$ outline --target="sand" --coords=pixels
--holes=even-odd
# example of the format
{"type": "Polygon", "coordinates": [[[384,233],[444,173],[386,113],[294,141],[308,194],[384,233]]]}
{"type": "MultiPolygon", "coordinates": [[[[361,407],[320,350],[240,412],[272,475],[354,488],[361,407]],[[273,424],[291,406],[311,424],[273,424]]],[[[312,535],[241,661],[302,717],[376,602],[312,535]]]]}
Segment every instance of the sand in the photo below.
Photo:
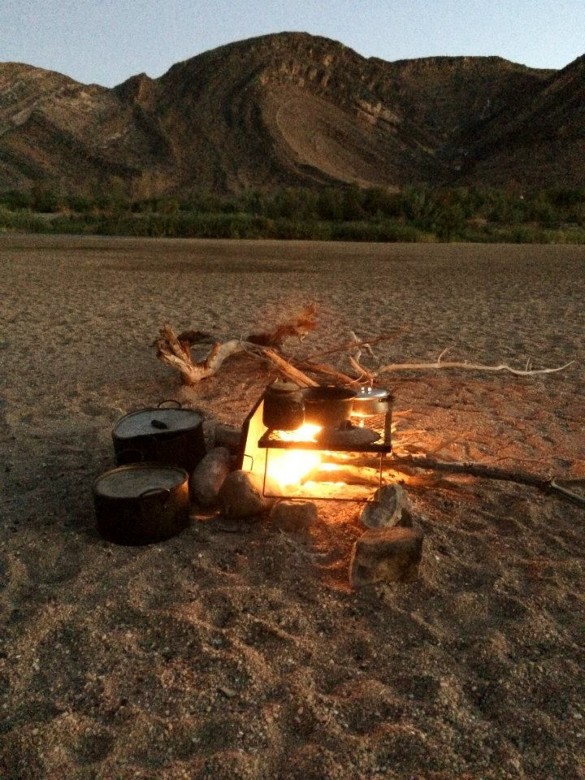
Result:
{"type": "MultiPolygon", "coordinates": [[[[320,329],[295,350],[309,352],[339,343],[352,330],[363,336],[396,331],[395,339],[376,348],[381,362],[434,360],[447,347],[449,359],[542,368],[578,361],[561,373],[526,378],[463,371],[387,374],[385,381],[404,416],[396,444],[408,441],[443,458],[469,459],[574,480],[585,478],[584,390],[585,248],[564,246],[376,245],[0,236],[0,432],[2,452],[0,518],[0,772],[2,780],[233,778],[520,778],[542,780],[585,778],[584,510],[568,501],[513,483],[440,475],[407,479],[405,486],[425,539],[418,581],[352,591],[347,576],[351,546],[363,531],[356,502],[318,502],[319,522],[307,538],[275,531],[265,519],[231,528],[193,506],[191,526],[165,543],[135,548],[107,544],[95,531],[92,480],[114,465],[111,428],[123,414],[172,397],[204,413],[208,431],[216,420],[238,426],[273,374],[262,366],[238,360],[195,389],[181,388],[177,374],[157,360],[152,344],[162,324],[212,331],[220,340],[272,322],[311,300],[320,306],[320,329]]],[[[583,494],[583,481],[566,483],[583,494]]]]}

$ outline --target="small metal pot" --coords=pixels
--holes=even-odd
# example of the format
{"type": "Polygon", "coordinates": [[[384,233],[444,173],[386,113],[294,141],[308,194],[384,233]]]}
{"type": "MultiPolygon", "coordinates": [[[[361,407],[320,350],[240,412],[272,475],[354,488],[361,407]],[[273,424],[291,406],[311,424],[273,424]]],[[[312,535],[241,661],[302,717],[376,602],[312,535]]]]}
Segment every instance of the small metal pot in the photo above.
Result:
{"type": "Polygon", "coordinates": [[[190,474],[207,452],[203,432],[203,420],[201,415],[192,409],[177,407],[170,408],[161,406],[165,401],[155,408],[148,408],[129,413],[116,422],[112,435],[117,465],[140,462],[154,462],[183,468],[190,474]]]}
{"type": "Polygon", "coordinates": [[[107,471],[95,480],[93,488],[94,502],[98,531],[106,540],[123,545],[140,545],[159,542],[174,536],[189,524],[189,493],[187,472],[179,467],[163,466],[153,463],[126,465],[107,471]]]}
{"type": "Polygon", "coordinates": [[[319,386],[306,388],[302,391],[305,411],[305,422],[319,425],[323,427],[336,427],[351,417],[354,397],[356,393],[349,389],[336,386],[319,386]]]}
{"type": "Polygon", "coordinates": [[[383,388],[361,387],[355,397],[353,403],[352,416],[364,418],[387,413],[390,409],[392,401],[392,397],[389,391],[383,388]]]}
{"type": "Polygon", "coordinates": [[[302,388],[291,382],[284,382],[276,381],[267,388],[264,395],[264,400],[262,421],[267,428],[275,430],[295,430],[303,424],[305,416],[302,388]]]}

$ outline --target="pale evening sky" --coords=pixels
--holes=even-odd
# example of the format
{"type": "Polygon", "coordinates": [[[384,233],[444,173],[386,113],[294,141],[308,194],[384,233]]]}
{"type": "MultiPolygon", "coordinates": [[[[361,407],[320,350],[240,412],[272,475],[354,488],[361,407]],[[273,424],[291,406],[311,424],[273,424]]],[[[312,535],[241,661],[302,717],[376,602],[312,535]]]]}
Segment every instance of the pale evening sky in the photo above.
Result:
{"type": "Polygon", "coordinates": [[[0,62],[20,62],[60,72],[84,83],[94,83],[111,87],[142,71],[156,79],[175,63],[221,45],[260,35],[285,31],[301,31],[337,40],[366,57],[374,56],[388,61],[433,56],[499,56],[531,67],[560,69],[585,52],[585,0],[247,0],[85,0],[0,0],[0,62]]]}

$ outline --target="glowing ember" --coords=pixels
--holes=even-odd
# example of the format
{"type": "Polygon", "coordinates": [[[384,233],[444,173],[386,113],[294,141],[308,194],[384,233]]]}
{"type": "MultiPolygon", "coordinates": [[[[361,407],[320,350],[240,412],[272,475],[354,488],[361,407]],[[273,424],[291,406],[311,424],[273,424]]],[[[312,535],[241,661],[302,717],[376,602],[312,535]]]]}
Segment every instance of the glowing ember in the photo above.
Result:
{"type": "Polygon", "coordinates": [[[280,438],[285,441],[302,442],[316,441],[316,436],[321,430],[321,426],[309,423],[305,423],[297,429],[290,431],[280,431],[279,434],[280,438]]]}
{"type": "MultiPolygon", "coordinates": [[[[269,462],[267,476],[275,481],[282,487],[296,484],[300,482],[304,476],[320,465],[321,457],[320,452],[305,450],[283,450],[271,452],[269,462]]],[[[292,431],[279,431],[279,437],[286,441],[297,442],[316,441],[316,436],[322,428],[317,425],[307,423],[292,431]]]]}
{"type": "Polygon", "coordinates": [[[285,451],[271,453],[267,474],[269,478],[274,480],[282,487],[294,485],[300,482],[302,478],[320,465],[321,460],[321,456],[319,452],[311,451],[285,451]]]}

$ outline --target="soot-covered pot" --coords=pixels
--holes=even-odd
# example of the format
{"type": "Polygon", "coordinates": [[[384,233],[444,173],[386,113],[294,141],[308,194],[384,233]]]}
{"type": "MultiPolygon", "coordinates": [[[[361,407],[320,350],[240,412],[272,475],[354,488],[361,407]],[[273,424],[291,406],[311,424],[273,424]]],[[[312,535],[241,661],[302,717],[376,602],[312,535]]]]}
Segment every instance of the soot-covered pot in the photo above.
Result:
{"type": "Polygon", "coordinates": [[[303,396],[305,415],[305,422],[319,425],[325,428],[338,426],[351,417],[354,399],[356,395],[355,391],[343,387],[333,386],[317,386],[303,389],[303,396]]]}
{"type": "Polygon", "coordinates": [[[155,462],[163,464],[180,466],[190,474],[206,453],[206,448],[203,431],[203,417],[193,409],[179,407],[163,407],[161,402],[157,408],[148,408],[129,413],[117,422],[112,432],[112,436],[117,464],[122,465],[137,462],[155,462]]]}
{"type": "Polygon", "coordinates": [[[109,470],[95,480],[93,488],[94,504],[98,531],[107,541],[127,545],[141,545],[163,541],[181,532],[189,523],[189,498],[188,475],[185,470],[175,466],[164,466],[154,463],[134,463],[109,470]]]}

